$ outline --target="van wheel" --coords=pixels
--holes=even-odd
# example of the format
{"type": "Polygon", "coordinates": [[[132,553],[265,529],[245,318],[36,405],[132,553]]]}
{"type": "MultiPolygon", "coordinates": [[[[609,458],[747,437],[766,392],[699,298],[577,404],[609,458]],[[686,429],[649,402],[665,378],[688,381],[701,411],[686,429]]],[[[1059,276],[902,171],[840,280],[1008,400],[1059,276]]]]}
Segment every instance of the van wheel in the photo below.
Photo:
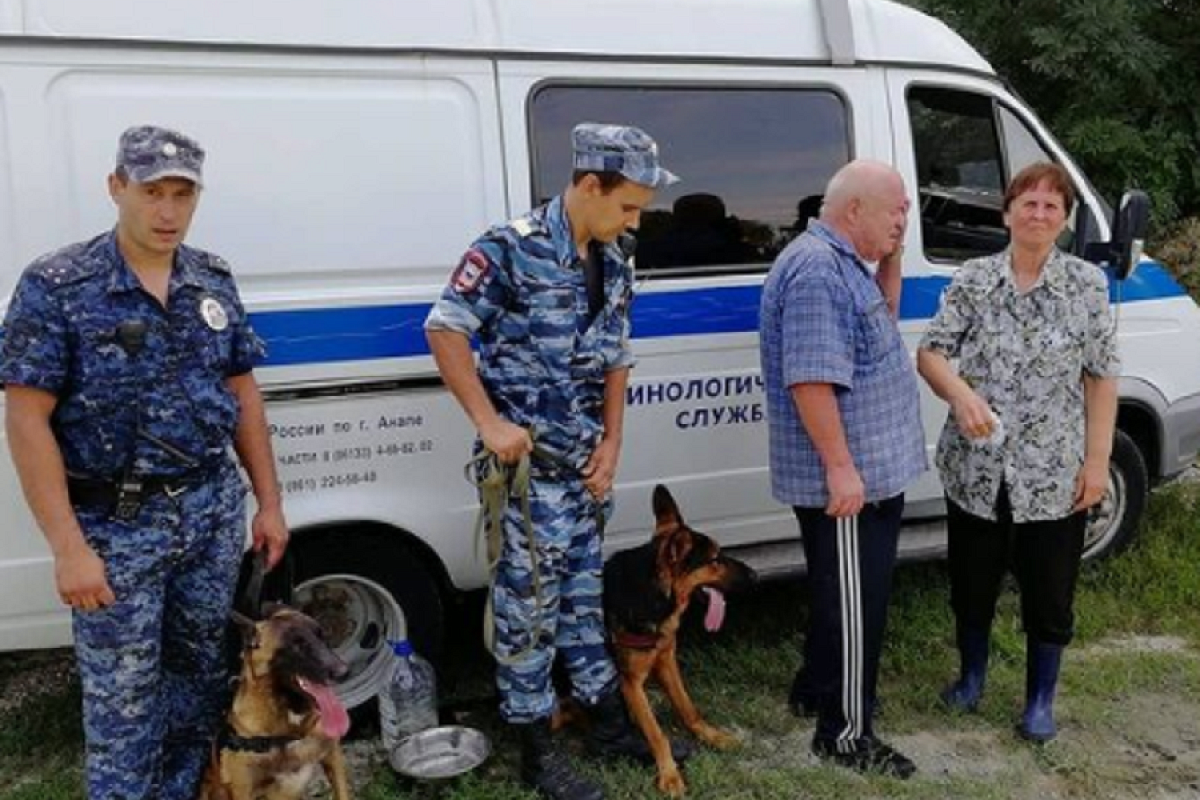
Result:
{"type": "Polygon", "coordinates": [[[1147,502],[1149,483],[1148,473],[1143,456],[1133,440],[1122,431],[1116,430],[1114,438],[1113,452],[1110,460],[1108,489],[1100,502],[1089,511],[1085,536],[1083,556],[1085,560],[1107,558],[1120,552],[1132,542],[1147,502]]]}
{"type": "Polygon", "coordinates": [[[444,610],[438,584],[415,551],[388,533],[357,534],[341,531],[299,536],[291,548],[294,561],[293,605],[318,621],[330,645],[350,669],[337,688],[338,695],[349,709],[371,700],[386,679],[392,658],[386,641],[408,637],[415,649],[436,665],[440,663],[444,640],[444,610]]]}

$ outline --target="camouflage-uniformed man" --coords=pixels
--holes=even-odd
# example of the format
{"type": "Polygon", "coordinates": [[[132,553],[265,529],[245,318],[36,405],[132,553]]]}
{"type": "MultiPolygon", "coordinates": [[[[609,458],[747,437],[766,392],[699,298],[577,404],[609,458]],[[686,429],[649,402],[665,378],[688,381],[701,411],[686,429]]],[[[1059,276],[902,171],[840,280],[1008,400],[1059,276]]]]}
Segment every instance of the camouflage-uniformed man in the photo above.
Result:
{"type": "Polygon", "coordinates": [[[29,504],[53,551],[58,593],[73,610],[75,642],[83,688],[88,793],[91,798],[146,798],[192,800],[226,692],[222,640],[245,539],[245,488],[229,452],[232,444],[250,478],[259,508],[252,525],[255,548],[267,547],[270,565],[280,558],[287,538],[261,396],[251,370],[263,349],[248,322],[227,264],[214,255],[182,245],[199,198],[204,152],[196,142],[174,131],[143,125],[123,133],[108,188],[119,214],[115,230],[40,258],[25,271],[11,300],[0,357],[0,380],[6,385],[8,442],[29,504]]]}
{"type": "Polygon", "coordinates": [[[575,773],[563,753],[552,746],[548,721],[556,703],[549,676],[556,653],[562,657],[578,700],[593,710],[593,747],[602,754],[649,755],[644,740],[631,730],[612,662],[606,650],[601,603],[601,539],[597,516],[606,508],[620,450],[627,375],[633,360],[628,339],[632,270],[616,243],[652,199],[655,189],[677,179],[658,164],[656,143],[637,128],[582,123],[573,132],[575,172],[570,186],[550,203],[481,236],[466,253],[426,321],[427,336],[443,378],[477,428],[481,444],[509,464],[533,452],[530,500],[537,552],[531,554],[520,503],[514,496],[504,517],[504,544],[492,588],[502,717],[517,727],[522,743],[522,778],[548,797],[586,800],[603,797],[600,787],[575,773]],[[480,354],[477,372],[468,343],[476,335],[480,354]],[[535,591],[532,570],[538,569],[541,591],[535,591]]]}

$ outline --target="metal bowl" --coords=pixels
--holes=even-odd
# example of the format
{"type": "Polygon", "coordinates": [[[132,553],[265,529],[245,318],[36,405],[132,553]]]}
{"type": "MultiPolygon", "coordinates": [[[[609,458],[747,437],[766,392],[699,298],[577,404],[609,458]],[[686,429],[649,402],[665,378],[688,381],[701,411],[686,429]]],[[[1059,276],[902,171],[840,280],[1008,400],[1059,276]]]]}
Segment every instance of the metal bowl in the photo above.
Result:
{"type": "Polygon", "coordinates": [[[389,762],[396,771],[411,777],[421,779],[440,779],[458,776],[482,764],[490,754],[490,744],[486,736],[478,730],[461,726],[440,726],[415,733],[402,739],[389,756],[389,762]]]}

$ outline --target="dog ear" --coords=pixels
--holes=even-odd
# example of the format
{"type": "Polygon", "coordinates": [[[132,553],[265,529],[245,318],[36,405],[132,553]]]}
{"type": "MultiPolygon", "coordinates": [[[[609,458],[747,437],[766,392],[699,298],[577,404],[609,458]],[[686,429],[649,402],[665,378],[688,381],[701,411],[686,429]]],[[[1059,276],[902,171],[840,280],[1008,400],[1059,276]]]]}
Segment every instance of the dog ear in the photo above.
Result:
{"type": "Polygon", "coordinates": [[[242,638],[244,649],[249,650],[255,649],[259,646],[257,624],[250,618],[235,610],[231,610],[231,618],[239,630],[242,638]]]}
{"type": "Polygon", "coordinates": [[[678,528],[670,534],[664,543],[660,552],[660,556],[663,566],[668,566],[670,574],[675,575],[678,571],[677,566],[681,565],[692,549],[693,541],[691,531],[686,528],[678,528]]]}
{"type": "Polygon", "coordinates": [[[652,504],[656,520],[656,532],[683,525],[683,518],[673,497],[667,488],[661,484],[657,484],[653,492],[652,504]]]}

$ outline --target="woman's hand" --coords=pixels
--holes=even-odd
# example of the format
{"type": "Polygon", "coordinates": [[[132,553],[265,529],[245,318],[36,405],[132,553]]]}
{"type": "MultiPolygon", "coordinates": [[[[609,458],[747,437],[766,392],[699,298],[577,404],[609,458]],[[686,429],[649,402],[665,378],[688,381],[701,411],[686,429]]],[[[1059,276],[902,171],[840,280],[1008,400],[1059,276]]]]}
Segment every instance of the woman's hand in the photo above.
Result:
{"type": "Polygon", "coordinates": [[[981,440],[990,437],[996,425],[996,418],[987,401],[972,389],[954,398],[950,405],[956,421],[962,433],[969,439],[981,440]]]}
{"type": "Polygon", "coordinates": [[[1092,507],[1101,501],[1108,487],[1108,479],[1109,475],[1107,462],[1096,463],[1092,461],[1085,461],[1076,478],[1073,512],[1077,512],[1092,507]]]}

